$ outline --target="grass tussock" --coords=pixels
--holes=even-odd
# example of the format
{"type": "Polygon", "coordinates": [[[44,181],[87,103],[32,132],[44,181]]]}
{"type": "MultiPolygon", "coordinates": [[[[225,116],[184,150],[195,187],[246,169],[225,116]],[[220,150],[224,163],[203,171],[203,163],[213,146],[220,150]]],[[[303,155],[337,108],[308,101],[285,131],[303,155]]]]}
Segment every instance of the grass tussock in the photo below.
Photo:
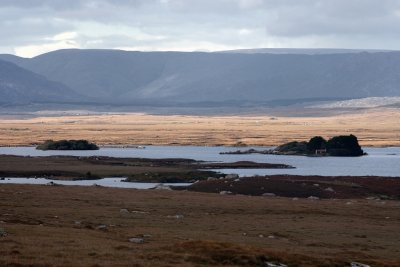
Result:
{"type": "MultiPolygon", "coordinates": [[[[319,261],[307,256],[295,254],[284,253],[266,249],[257,248],[255,247],[238,245],[230,243],[213,241],[190,241],[177,244],[174,247],[174,253],[185,253],[185,261],[196,264],[209,265],[245,266],[266,266],[266,262],[275,263],[282,263],[291,266],[318,266],[314,264],[322,264],[319,261]]],[[[323,265],[326,266],[335,266],[333,265],[323,265]]]]}

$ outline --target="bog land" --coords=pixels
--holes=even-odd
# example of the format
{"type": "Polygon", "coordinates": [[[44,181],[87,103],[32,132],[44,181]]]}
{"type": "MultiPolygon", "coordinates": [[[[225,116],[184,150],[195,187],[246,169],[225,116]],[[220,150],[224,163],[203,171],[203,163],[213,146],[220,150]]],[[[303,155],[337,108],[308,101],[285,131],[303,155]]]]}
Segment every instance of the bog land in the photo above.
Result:
{"type": "MultiPolygon", "coordinates": [[[[0,266],[265,266],[282,263],[291,266],[350,266],[351,262],[359,262],[375,266],[400,266],[399,230],[400,211],[398,178],[365,177],[271,176],[245,179],[208,179],[182,190],[144,190],[92,187],[0,184],[0,266]]],[[[302,141],[316,135],[327,137],[350,134],[357,135],[362,146],[400,146],[400,109],[387,109],[361,110],[328,116],[217,115],[210,116],[154,115],[135,113],[102,113],[87,115],[42,115],[34,114],[0,117],[0,145],[33,145],[48,139],[86,139],[101,145],[233,145],[237,144],[260,145],[276,145],[295,140],[302,141]]],[[[41,176],[66,179],[73,177],[94,178],[110,175],[133,175],[151,171],[181,173],[192,171],[192,161],[182,159],[172,163],[167,160],[121,159],[94,157],[23,157],[2,155],[0,159],[1,176],[41,176]]]]}
{"type": "Polygon", "coordinates": [[[120,189],[96,187],[26,185],[0,185],[0,230],[3,235],[0,239],[0,266],[267,266],[266,262],[286,264],[290,266],[348,266],[354,261],[375,266],[399,266],[400,260],[398,223],[400,219],[400,207],[398,201],[371,199],[331,199],[323,200],[226,195],[179,191],[120,189]]]}
{"type": "Polygon", "coordinates": [[[205,116],[185,115],[153,115],[138,113],[102,113],[87,115],[78,114],[72,115],[52,115],[45,116],[36,114],[27,116],[0,116],[0,145],[6,146],[13,145],[30,145],[39,143],[49,139],[57,140],[66,139],[86,139],[101,145],[124,145],[128,144],[147,145],[232,145],[239,144],[272,146],[295,140],[302,141],[308,140],[313,136],[331,137],[340,134],[344,135],[353,134],[357,136],[362,146],[400,146],[400,108],[380,108],[378,109],[364,109],[349,111],[329,116],[308,115],[296,116],[292,113],[286,116],[280,115],[274,116],[266,114],[247,115],[209,115],[205,116]]]}

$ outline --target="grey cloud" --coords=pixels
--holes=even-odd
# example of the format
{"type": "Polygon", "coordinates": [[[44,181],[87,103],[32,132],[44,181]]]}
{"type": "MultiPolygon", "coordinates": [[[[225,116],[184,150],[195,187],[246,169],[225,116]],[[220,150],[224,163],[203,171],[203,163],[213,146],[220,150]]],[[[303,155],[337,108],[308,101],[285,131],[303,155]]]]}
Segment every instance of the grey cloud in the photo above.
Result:
{"type": "Polygon", "coordinates": [[[376,45],[376,48],[392,48],[399,45],[397,39],[400,34],[400,1],[394,0],[223,0],[71,0],[1,0],[0,5],[0,34],[7,37],[2,43],[3,51],[10,50],[9,47],[38,44],[48,37],[67,31],[73,31],[78,33],[76,40],[83,48],[87,47],[108,48],[150,44],[155,47],[158,41],[161,48],[178,41],[195,43],[203,41],[228,46],[247,47],[272,45],[287,46],[302,46],[307,45],[322,46],[327,45],[364,47],[367,43],[376,45]],[[96,23],[109,29],[114,27],[118,33],[101,33],[101,27],[97,28],[100,38],[87,36],[79,31],[84,23],[96,23]],[[117,31],[121,27],[134,28],[148,35],[164,36],[163,40],[144,40],[128,34],[124,35],[117,31]],[[240,32],[249,34],[244,37],[240,32]]]}
{"type": "Polygon", "coordinates": [[[81,6],[84,2],[85,1],[74,1],[52,0],[2,0],[0,4],[0,7],[14,7],[26,9],[36,8],[34,9],[40,8],[47,7],[59,9],[70,8],[77,8],[81,6]]]}
{"type": "Polygon", "coordinates": [[[14,9],[4,9],[0,9],[0,33],[2,37],[2,45],[14,45],[28,42],[32,44],[43,42],[43,40],[61,32],[67,31],[72,29],[71,25],[61,20],[54,19],[50,16],[35,16],[26,11],[17,11],[14,9]],[[18,12],[19,16],[17,18],[14,14],[18,12]]]}
{"type": "Polygon", "coordinates": [[[5,7],[9,6],[13,7],[26,8],[40,8],[45,7],[57,9],[63,9],[84,8],[88,8],[99,7],[106,4],[117,5],[132,6],[136,6],[143,3],[148,2],[156,2],[152,0],[144,1],[146,0],[120,0],[116,1],[110,0],[1,0],[0,6],[5,7]]]}
{"type": "Polygon", "coordinates": [[[267,18],[267,32],[271,35],[292,37],[310,35],[341,35],[362,34],[374,36],[378,36],[388,34],[394,34],[398,36],[400,27],[400,18],[394,11],[399,8],[398,2],[390,1],[382,1],[380,6],[377,1],[360,1],[356,0],[352,1],[345,1],[339,0],[334,2],[332,1],[316,1],[316,4],[309,7],[303,6],[286,7],[281,9],[275,10],[274,16],[267,18]],[[353,4],[344,4],[349,2],[353,4]]]}

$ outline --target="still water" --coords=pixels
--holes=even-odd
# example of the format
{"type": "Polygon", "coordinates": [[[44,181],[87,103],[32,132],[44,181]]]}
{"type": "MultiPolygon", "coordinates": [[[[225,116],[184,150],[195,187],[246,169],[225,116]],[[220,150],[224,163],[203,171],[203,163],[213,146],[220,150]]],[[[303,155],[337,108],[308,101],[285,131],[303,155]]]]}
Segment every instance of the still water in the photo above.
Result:
{"type": "MultiPolygon", "coordinates": [[[[30,184],[43,185],[48,184],[51,182],[61,185],[89,186],[99,186],[108,187],[123,188],[146,189],[151,189],[157,187],[160,183],[147,183],[127,182],[123,182],[124,178],[105,178],[97,180],[83,180],[73,181],[57,180],[53,180],[42,178],[11,178],[5,177],[4,180],[0,180],[0,184],[30,184]]],[[[174,186],[187,186],[191,183],[180,183],[170,184],[166,183],[165,186],[173,185],[174,186]]]]}
{"type": "MultiPolygon", "coordinates": [[[[400,147],[378,148],[363,148],[369,155],[360,157],[314,157],[292,156],[251,154],[249,155],[221,155],[218,153],[238,150],[238,148],[226,147],[172,146],[148,146],[144,149],[109,147],[103,147],[99,150],[93,151],[43,151],[37,150],[33,147],[0,147],[0,154],[5,154],[27,156],[40,156],[61,155],[84,156],[136,157],[137,158],[186,158],[207,161],[233,162],[238,161],[252,161],[266,163],[280,163],[290,165],[296,167],[295,169],[232,169],[218,170],[224,173],[236,173],[242,176],[277,174],[313,175],[332,176],[391,176],[400,177],[400,147]]],[[[245,147],[246,150],[251,148],[260,149],[270,149],[267,147],[245,147]]]]}

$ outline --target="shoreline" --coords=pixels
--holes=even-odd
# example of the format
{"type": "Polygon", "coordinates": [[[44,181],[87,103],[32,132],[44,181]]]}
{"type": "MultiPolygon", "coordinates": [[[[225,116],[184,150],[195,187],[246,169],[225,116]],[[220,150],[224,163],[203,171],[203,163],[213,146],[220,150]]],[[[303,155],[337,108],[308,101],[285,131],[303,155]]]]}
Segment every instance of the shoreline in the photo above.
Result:
{"type": "Polygon", "coordinates": [[[206,193],[216,195],[247,196],[256,197],[321,200],[322,199],[359,199],[400,201],[400,177],[364,176],[312,176],[290,175],[271,175],[267,176],[258,176],[239,178],[234,177],[226,178],[216,178],[190,183],[176,183],[150,182],[146,181],[138,182],[124,181],[125,177],[109,177],[97,179],[64,180],[41,177],[34,177],[30,178],[22,177],[4,177],[0,179],[0,186],[5,185],[50,186],[83,187],[95,187],[121,189],[148,190],[164,190],[183,191],[195,193],[206,193]],[[25,182],[15,182],[16,179],[23,179],[28,180],[25,182]],[[110,179],[109,183],[104,184],[102,182],[110,179]]]}
{"type": "Polygon", "coordinates": [[[220,173],[225,169],[233,170],[248,169],[293,169],[294,167],[286,164],[270,163],[261,163],[249,161],[223,162],[210,162],[179,158],[161,158],[157,159],[145,158],[117,158],[105,156],[27,156],[0,155],[0,179],[4,181],[5,177],[10,178],[44,178],[57,183],[56,181],[70,181],[67,183],[85,183],[96,184],[104,181],[103,178],[124,177],[124,182],[164,184],[170,184],[169,189],[183,190],[222,194],[237,194],[253,196],[267,196],[333,198],[374,197],[386,196],[386,198],[400,200],[400,176],[368,176],[364,175],[356,176],[328,176],[284,174],[266,175],[255,175],[247,177],[241,177],[236,174],[220,173]],[[186,187],[174,188],[174,184],[189,183],[186,187]]]}
{"type": "Polygon", "coordinates": [[[198,180],[204,180],[210,178],[218,178],[227,176],[215,170],[224,169],[290,169],[295,168],[289,165],[277,163],[259,163],[250,161],[222,162],[209,162],[198,160],[179,158],[120,158],[105,156],[66,156],[62,155],[44,156],[30,156],[0,155],[0,177],[42,177],[65,180],[94,180],[104,177],[128,177],[127,180],[138,182],[144,181],[149,182],[190,182],[198,180]]]}
{"type": "MultiPolygon", "coordinates": [[[[225,145],[221,144],[217,145],[214,144],[202,145],[194,143],[195,144],[189,144],[185,143],[179,144],[180,143],[174,144],[146,144],[97,144],[99,148],[119,148],[123,149],[127,148],[138,149],[144,149],[148,146],[176,147],[221,147],[237,149],[245,149],[254,147],[265,148],[271,148],[279,146],[279,144],[275,145],[271,145],[249,144],[245,146],[225,145]]],[[[362,145],[362,148],[399,148],[400,146],[399,144],[395,144],[391,145],[362,145]]],[[[25,147],[36,147],[38,144],[33,145],[30,143],[14,145],[6,145],[0,143],[0,147],[18,148],[25,147]]],[[[58,151],[56,150],[47,150],[50,151],[58,151]]],[[[69,151],[68,149],[63,151],[69,151]]],[[[62,151],[64,150],[59,150],[62,151]]]]}

